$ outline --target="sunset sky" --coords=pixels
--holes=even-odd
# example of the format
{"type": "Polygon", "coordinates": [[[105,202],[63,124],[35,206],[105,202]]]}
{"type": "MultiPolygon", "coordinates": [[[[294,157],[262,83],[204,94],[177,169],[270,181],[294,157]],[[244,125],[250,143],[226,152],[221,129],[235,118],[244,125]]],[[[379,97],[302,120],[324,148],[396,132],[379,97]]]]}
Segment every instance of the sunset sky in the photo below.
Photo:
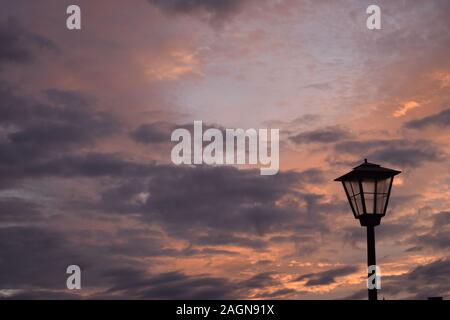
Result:
{"type": "Polygon", "coordinates": [[[366,159],[403,172],[395,180],[387,214],[376,229],[377,259],[382,274],[379,298],[408,299],[450,295],[450,51],[450,0],[336,0],[170,0],[96,1],[80,0],[0,1],[0,298],[246,299],[366,299],[366,232],[353,217],[340,183],[332,181],[366,159]],[[175,128],[192,126],[194,120],[202,120],[205,126],[220,128],[272,128],[280,130],[280,173],[262,177],[258,169],[241,166],[175,166],[171,161],[171,133],[175,128]],[[66,266],[76,264],[82,269],[82,290],[66,289],[66,266]],[[382,30],[366,29],[366,7],[378,3],[382,13],[382,30]],[[81,7],[82,30],[66,29],[66,7],[73,3],[81,7]]]}

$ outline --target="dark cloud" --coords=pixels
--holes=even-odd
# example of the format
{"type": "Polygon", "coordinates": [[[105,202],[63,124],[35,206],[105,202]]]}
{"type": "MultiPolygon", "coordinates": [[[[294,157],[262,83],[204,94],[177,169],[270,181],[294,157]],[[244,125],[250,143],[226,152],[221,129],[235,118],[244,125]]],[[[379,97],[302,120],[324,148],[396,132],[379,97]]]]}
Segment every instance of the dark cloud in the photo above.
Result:
{"type": "MultiPolygon", "coordinates": [[[[267,177],[260,176],[256,170],[241,170],[231,167],[199,167],[195,168],[183,167],[168,167],[167,170],[160,170],[151,176],[146,189],[140,190],[149,193],[149,198],[139,209],[144,220],[161,222],[170,233],[187,236],[200,231],[206,235],[220,231],[233,232],[240,232],[259,235],[281,229],[288,230],[301,223],[301,228],[323,228],[323,223],[320,223],[320,206],[314,216],[308,215],[308,211],[319,202],[321,198],[309,198],[309,194],[301,194],[295,189],[302,183],[297,172],[283,172],[275,176],[267,177]],[[307,213],[302,222],[300,209],[287,201],[284,206],[277,203],[289,196],[305,203],[304,211],[307,213]]],[[[219,244],[225,239],[223,235],[219,238],[220,232],[211,238],[211,244],[217,240],[219,244]]],[[[233,243],[237,241],[242,243],[242,239],[226,237],[233,243]]],[[[206,238],[199,237],[198,240],[204,243],[206,238]]],[[[251,241],[253,246],[260,242],[251,241]]]]}
{"type": "MultiPolygon", "coordinates": [[[[155,122],[141,125],[130,133],[131,138],[135,141],[144,144],[172,144],[171,139],[171,135],[174,130],[178,128],[187,129],[190,133],[192,137],[194,133],[194,127],[193,123],[185,124],[178,125],[174,123],[162,122],[155,122]]],[[[221,131],[223,136],[225,137],[226,133],[224,128],[220,126],[202,123],[202,128],[204,132],[208,129],[213,128],[217,129],[221,131]]],[[[209,142],[203,142],[203,146],[209,145],[209,142]]]]}
{"type": "Polygon", "coordinates": [[[191,239],[191,243],[198,245],[210,245],[214,246],[229,245],[242,247],[246,247],[256,249],[263,249],[267,247],[268,243],[263,240],[258,238],[254,239],[246,237],[240,236],[235,235],[230,232],[221,232],[214,231],[206,233],[206,235],[195,237],[194,235],[191,239]]]}
{"type": "Polygon", "coordinates": [[[303,182],[303,183],[320,184],[325,182],[325,178],[322,170],[317,168],[310,168],[312,169],[307,169],[299,173],[299,180],[303,182]]]}
{"type": "Polygon", "coordinates": [[[147,165],[123,159],[120,155],[96,153],[87,153],[80,155],[71,155],[56,157],[46,161],[42,161],[30,164],[23,168],[25,173],[31,176],[52,176],[75,177],[81,176],[86,177],[112,176],[117,177],[128,175],[131,176],[138,176],[144,174],[148,174],[158,168],[150,164],[147,165]]]}
{"type": "Polygon", "coordinates": [[[283,287],[274,291],[270,291],[270,286],[281,286],[280,281],[275,279],[274,274],[270,272],[266,272],[260,273],[240,281],[226,279],[222,277],[215,277],[207,275],[187,275],[179,271],[175,271],[157,274],[146,274],[145,272],[135,269],[123,269],[109,271],[102,276],[109,278],[114,285],[98,297],[124,297],[134,299],[227,299],[233,299],[251,296],[255,290],[264,290],[261,296],[276,298],[293,292],[283,287]]]}
{"type": "Polygon", "coordinates": [[[433,216],[434,222],[434,228],[442,228],[449,225],[450,223],[450,212],[448,211],[444,211],[446,212],[441,212],[436,214],[433,216]]]}
{"type": "Polygon", "coordinates": [[[106,297],[116,296],[123,297],[130,299],[199,299],[228,299],[235,295],[236,285],[224,278],[207,276],[189,276],[179,272],[170,272],[153,275],[147,275],[140,271],[132,273],[122,271],[113,275],[113,282],[117,284],[105,292],[106,297]]]}
{"type": "Polygon", "coordinates": [[[275,274],[272,272],[264,272],[255,275],[248,279],[242,282],[241,285],[242,287],[250,289],[259,288],[266,288],[275,285],[279,284],[279,280],[276,280],[274,277],[275,274]]]}
{"type": "MultiPolygon", "coordinates": [[[[383,223],[375,230],[377,239],[381,241],[394,238],[399,240],[404,239],[411,234],[413,227],[412,225],[404,223],[395,223],[384,221],[389,217],[385,217],[383,223]]],[[[366,237],[364,229],[358,229],[353,226],[351,227],[347,227],[343,229],[345,242],[357,248],[363,248],[366,244],[366,237]]],[[[355,220],[355,226],[359,223],[355,220]]]]}
{"type": "Polygon", "coordinates": [[[310,88],[318,90],[322,90],[324,91],[332,89],[332,85],[331,82],[324,82],[322,83],[316,83],[304,86],[302,88],[306,89],[310,89],[310,88]]]}
{"type": "Polygon", "coordinates": [[[413,120],[406,123],[405,127],[412,129],[422,129],[428,127],[434,126],[442,128],[445,128],[450,127],[450,109],[446,109],[438,113],[417,120],[413,120]]]}
{"type": "Polygon", "coordinates": [[[417,140],[413,141],[407,140],[370,140],[364,141],[353,140],[349,141],[341,142],[335,145],[335,152],[354,155],[362,155],[374,162],[386,162],[397,166],[416,167],[428,161],[438,161],[442,160],[443,155],[441,150],[432,142],[427,140],[417,140]]]}
{"type": "Polygon", "coordinates": [[[386,148],[369,153],[368,157],[377,161],[385,161],[390,163],[394,165],[403,166],[416,167],[427,161],[437,161],[441,159],[441,152],[434,147],[429,145],[425,147],[417,146],[418,145],[401,148],[393,149],[386,148]]]}
{"type": "Polygon", "coordinates": [[[284,288],[282,289],[276,290],[272,292],[265,292],[261,294],[257,295],[257,297],[255,298],[262,299],[286,299],[288,295],[289,296],[296,294],[305,294],[305,292],[303,291],[299,291],[292,289],[288,288],[284,288]]]}
{"type": "Polygon", "coordinates": [[[31,289],[29,290],[19,290],[13,294],[4,297],[5,300],[53,300],[78,300],[84,298],[75,292],[70,292],[67,290],[59,290],[31,289]]]}
{"type": "Polygon", "coordinates": [[[4,223],[21,222],[34,222],[38,221],[41,216],[40,206],[33,202],[25,200],[15,197],[0,198],[0,222],[4,223]]]}
{"type": "Polygon", "coordinates": [[[132,214],[147,223],[156,223],[162,226],[169,235],[182,238],[194,245],[209,246],[235,245],[261,250],[266,248],[268,242],[261,237],[267,233],[290,230],[294,232],[302,233],[317,230],[323,231],[327,229],[326,222],[322,215],[332,209],[324,202],[323,196],[299,191],[307,187],[305,183],[317,182],[323,177],[318,168],[301,172],[283,172],[271,177],[261,176],[257,170],[240,170],[234,167],[222,166],[213,167],[203,166],[194,167],[152,164],[124,160],[119,156],[103,154],[89,154],[84,156],[66,157],[26,169],[29,174],[70,177],[79,176],[92,177],[107,176],[117,178],[116,182],[99,190],[100,202],[89,204],[84,203],[80,209],[88,209],[115,215],[132,214]]]}
{"type": "Polygon", "coordinates": [[[82,92],[53,89],[44,92],[45,98],[40,100],[28,95],[21,94],[19,89],[8,85],[4,82],[0,82],[0,123],[4,126],[13,126],[18,128],[10,134],[19,136],[18,140],[22,140],[26,134],[20,132],[35,129],[40,127],[40,131],[51,130],[53,126],[57,129],[66,126],[69,133],[78,128],[78,134],[81,136],[79,140],[86,140],[86,133],[92,133],[89,137],[91,140],[95,136],[111,133],[118,122],[109,115],[95,110],[95,101],[86,96],[82,92]]]}
{"type": "Polygon", "coordinates": [[[407,242],[414,246],[410,250],[422,250],[425,248],[429,250],[445,252],[450,248],[450,212],[441,212],[432,216],[433,220],[433,226],[425,230],[421,230],[421,232],[416,232],[416,235],[410,236],[407,240],[407,242]]]}
{"type": "MultiPolygon", "coordinates": [[[[2,246],[0,253],[0,290],[4,290],[0,298],[13,299],[78,299],[82,298],[113,299],[232,299],[252,296],[256,290],[262,291],[263,296],[275,298],[293,293],[284,288],[273,272],[258,273],[244,280],[237,280],[205,274],[189,275],[179,271],[173,271],[161,273],[148,273],[148,258],[152,256],[149,250],[158,251],[157,247],[163,244],[155,238],[140,238],[140,232],[132,231],[138,236],[132,237],[121,234],[120,241],[116,241],[115,236],[96,233],[95,244],[90,241],[95,239],[77,234],[85,239],[89,239],[89,246],[78,243],[70,232],[59,232],[47,227],[1,227],[0,232],[0,239],[2,246]],[[82,296],[66,289],[66,267],[72,264],[80,265],[82,272],[82,288],[86,290],[82,296]],[[129,259],[138,256],[147,257],[146,261],[129,259]],[[278,288],[272,292],[271,286],[278,288]]],[[[167,253],[162,247],[156,254],[160,257],[167,253]]],[[[171,255],[181,257],[183,253],[176,254],[172,252],[171,255]]],[[[211,254],[219,254],[215,250],[211,254]]]]}
{"type": "Polygon", "coordinates": [[[442,259],[420,266],[416,267],[406,274],[398,276],[382,277],[382,289],[381,293],[389,297],[395,297],[399,295],[406,296],[406,299],[427,299],[428,297],[439,296],[446,298],[450,297],[450,260],[446,259],[442,259]]]}
{"type": "Polygon", "coordinates": [[[132,138],[138,142],[146,144],[159,143],[167,143],[171,141],[171,134],[175,126],[167,123],[159,122],[157,123],[145,124],[140,126],[135,130],[131,133],[132,138]]]}
{"type": "Polygon", "coordinates": [[[289,137],[292,141],[299,144],[304,143],[331,143],[340,141],[348,138],[351,136],[350,133],[343,129],[338,127],[329,127],[326,128],[310,131],[300,133],[296,135],[289,137]]]}
{"type": "Polygon", "coordinates": [[[131,272],[126,270],[107,276],[112,276],[116,285],[109,289],[106,293],[109,295],[118,295],[129,298],[162,299],[222,299],[229,298],[234,292],[235,288],[232,283],[225,279],[217,277],[201,276],[189,276],[177,271],[164,273],[155,275],[147,275],[140,271],[131,272]]]}
{"type": "Polygon", "coordinates": [[[447,229],[447,231],[439,231],[431,232],[427,234],[418,236],[411,239],[411,243],[415,243],[417,247],[422,248],[424,247],[435,250],[441,250],[446,251],[450,249],[450,233],[447,229]]]}
{"type": "MultiPolygon", "coordinates": [[[[45,92],[45,101],[41,101],[29,96],[23,95],[7,85],[0,83],[0,124],[3,131],[3,139],[0,139],[0,171],[4,179],[13,180],[35,175],[49,169],[45,164],[58,164],[58,159],[64,157],[71,158],[70,153],[78,151],[77,147],[89,147],[97,140],[119,130],[117,121],[107,114],[95,111],[92,100],[88,98],[81,93],[73,91],[49,90],[45,92]]],[[[55,171],[62,170],[55,167],[55,171]]]]}
{"type": "Polygon", "coordinates": [[[206,13],[208,16],[208,20],[213,21],[222,20],[229,17],[231,15],[237,13],[244,2],[248,2],[248,0],[177,0],[147,0],[152,4],[160,8],[164,12],[170,14],[189,14],[206,13]]]}
{"type": "Polygon", "coordinates": [[[0,239],[2,246],[0,253],[0,290],[10,291],[11,296],[1,294],[0,298],[29,299],[69,299],[82,297],[66,289],[66,267],[75,264],[80,266],[82,273],[82,288],[98,292],[102,290],[105,292],[100,296],[91,296],[95,298],[150,298],[169,299],[182,298],[187,299],[230,298],[237,295],[235,291],[246,286],[221,278],[211,277],[207,275],[187,276],[179,272],[173,272],[153,275],[144,271],[149,265],[148,261],[144,262],[135,261],[130,265],[129,261],[134,257],[171,256],[181,257],[184,253],[165,249],[161,239],[151,234],[140,234],[137,230],[133,230],[133,236],[122,234],[119,242],[112,234],[99,233],[75,235],[69,232],[60,232],[47,227],[0,227],[0,239]],[[80,236],[99,244],[79,244],[80,236]]]}
{"type": "Polygon", "coordinates": [[[35,56],[35,51],[41,49],[47,49],[56,50],[56,46],[48,39],[35,33],[26,30],[20,25],[18,21],[12,18],[7,18],[9,19],[0,22],[0,65],[6,63],[24,63],[32,61],[35,56]]]}
{"type": "Polygon", "coordinates": [[[315,286],[326,285],[331,284],[335,282],[337,277],[345,276],[356,272],[359,268],[352,266],[346,266],[317,273],[312,273],[303,275],[295,279],[294,281],[306,281],[305,286],[315,286]]]}
{"type": "Polygon", "coordinates": [[[0,288],[5,289],[35,289],[39,288],[52,289],[64,289],[66,284],[66,269],[68,265],[75,264],[79,264],[84,267],[88,264],[82,258],[81,253],[69,245],[64,235],[58,232],[39,227],[0,227],[0,241],[2,244],[2,248],[0,252],[0,288]]]}
{"type": "MultiPolygon", "coordinates": [[[[291,230],[302,233],[311,230],[326,230],[326,220],[321,218],[321,214],[329,209],[324,207],[321,196],[299,191],[309,183],[318,183],[324,178],[320,169],[312,169],[301,172],[284,172],[272,177],[261,176],[257,170],[239,170],[233,167],[212,167],[202,166],[196,167],[164,165],[131,161],[118,154],[87,153],[78,155],[54,155],[48,159],[40,158],[22,162],[19,167],[16,162],[4,167],[7,174],[23,177],[112,177],[118,179],[115,183],[99,190],[100,202],[96,204],[83,203],[81,209],[91,209],[110,214],[135,214],[147,223],[159,223],[168,234],[188,240],[192,245],[211,246],[234,245],[260,250],[267,248],[267,241],[261,237],[266,233],[291,230]],[[6,169],[17,168],[16,172],[6,169]],[[298,203],[304,204],[299,209],[298,203]]],[[[174,254],[174,252],[166,251],[154,254],[174,254]]],[[[124,251],[127,247],[115,249],[124,251]]],[[[146,250],[137,248],[141,253],[146,250]]]]}

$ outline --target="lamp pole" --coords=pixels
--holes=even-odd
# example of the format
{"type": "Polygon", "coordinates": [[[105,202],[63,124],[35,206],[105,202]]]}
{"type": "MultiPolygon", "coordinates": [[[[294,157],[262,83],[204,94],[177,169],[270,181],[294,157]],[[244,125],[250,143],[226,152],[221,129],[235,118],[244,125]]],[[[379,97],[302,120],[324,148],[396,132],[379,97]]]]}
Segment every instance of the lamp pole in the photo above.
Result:
{"type": "MultiPolygon", "coordinates": [[[[367,228],[367,254],[368,260],[367,260],[369,273],[368,273],[368,279],[369,279],[371,275],[369,272],[371,271],[370,266],[376,266],[376,261],[375,240],[375,229],[374,225],[368,225],[367,228]]],[[[371,300],[377,300],[377,290],[376,285],[372,287],[368,285],[368,299],[371,300]]]]}
{"type": "Polygon", "coordinates": [[[386,214],[387,207],[393,183],[394,176],[400,174],[400,171],[382,167],[379,164],[369,163],[366,158],[363,163],[356,167],[351,171],[334,180],[342,183],[346,196],[355,218],[359,220],[361,226],[366,227],[367,231],[367,252],[368,278],[367,283],[369,300],[377,300],[377,287],[379,284],[379,269],[376,264],[375,243],[375,226],[379,225],[382,217],[386,214]]]}

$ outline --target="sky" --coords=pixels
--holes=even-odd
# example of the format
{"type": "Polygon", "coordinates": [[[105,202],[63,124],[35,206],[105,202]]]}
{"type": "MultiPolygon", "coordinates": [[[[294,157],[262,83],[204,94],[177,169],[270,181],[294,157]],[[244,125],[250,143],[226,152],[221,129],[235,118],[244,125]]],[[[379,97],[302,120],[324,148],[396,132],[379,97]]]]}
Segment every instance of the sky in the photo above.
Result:
{"type": "Polygon", "coordinates": [[[66,299],[366,299],[366,233],[352,215],[340,183],[332,181],[366,159],[403,172],[395,179],[387,214],[376,229],[377,260],[382,274],[379,299],[419,299],[450,295],[450,103],[450,2],[446,0],[349,1],[297,0],[190,0],[76,1],[81,8],[82,30],[66,29],[66,7],[75,2],[62,0],[22,1],[0,0],[0,279],[0,298],[66,299]],[[175,128],[192,126],[194,120],[202,120],[206,126],[221,128],[276,128],[280,130],[280,173],[262,177],[257,169],[243,166],[174,165],[169,156],[174,145],[169,136],[175,128]],[[366,29],[366,7],[375,3],[381,7],[382,30],[366,29]],[[66,289],[66,267],[75,264],[82,270],[82,290],[66,289]]]}

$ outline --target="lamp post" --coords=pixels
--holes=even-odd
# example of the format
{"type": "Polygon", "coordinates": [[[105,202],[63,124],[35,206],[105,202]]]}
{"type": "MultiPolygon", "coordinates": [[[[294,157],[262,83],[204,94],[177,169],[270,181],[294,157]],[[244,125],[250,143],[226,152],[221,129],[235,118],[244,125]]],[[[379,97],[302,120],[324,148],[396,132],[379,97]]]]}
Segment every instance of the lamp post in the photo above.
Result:
{"type": "MultiPolygon", "coordinates": [[[[346,195],[355,218],[358,219],[361,225],[367,228],[367,244],[368,270],[368,277],[370,277],[371,266],[376,266],[375,243],[375,226],[379,225],[386,212],[393,183],[394,176],[398,175],[401,171],[385,168],[377,164],[369,163],[366,158],[363,164],[355,167],[352,171],[334,180],[342,182],[346,195]]],[[[369,300],[377,300],[377,288],[368,286],[368,296],[369,300]]]]}

